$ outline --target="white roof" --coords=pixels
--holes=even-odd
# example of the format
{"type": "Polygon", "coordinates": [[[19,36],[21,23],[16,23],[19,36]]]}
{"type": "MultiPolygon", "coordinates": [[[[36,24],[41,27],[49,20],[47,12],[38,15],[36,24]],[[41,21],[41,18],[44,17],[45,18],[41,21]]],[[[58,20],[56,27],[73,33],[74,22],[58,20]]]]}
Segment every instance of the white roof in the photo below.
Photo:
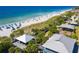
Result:
{"type": "Polygon", "coordinates": [[[24,43],[26,43],[33,39],[34,37],[33,36],[24,34],[24,35],[21,36],[16,38],[18,40],[24,43]]]}
{"type": "Polygon", "coordinates": [[[65,36],[61,34],[54,34],[51,38],[47,39],[49,40],[44,44],[42,46],[49,49],[54,50],[54,51],[63,53],[68,52],[72,52],[73,50],[74,45],[75,41],[75,40],[65,36]]]}
{"type": "Polygon", "coordinates": [[[77,24],[77,22],[73,21],[71,22],[69,23],[71,24],[77,24]]]}
{"type": "Polygon", "coordinates": [[[48,41],[43,45],[42,46],[44,47],[57,52],[67,53],[69,51],[64,47],[64,43],[63,45],[62,43],[57,41],[58,42],[54,41],[51,41],[52,43],[49,43],[50,41],[48,41]]]}
{"type": "Polygon", "coordinates": [[[63,28],[73,29],[74,31],[75,27],[73,25],[67,24],[63,24],[58,27],[63,28]]]}

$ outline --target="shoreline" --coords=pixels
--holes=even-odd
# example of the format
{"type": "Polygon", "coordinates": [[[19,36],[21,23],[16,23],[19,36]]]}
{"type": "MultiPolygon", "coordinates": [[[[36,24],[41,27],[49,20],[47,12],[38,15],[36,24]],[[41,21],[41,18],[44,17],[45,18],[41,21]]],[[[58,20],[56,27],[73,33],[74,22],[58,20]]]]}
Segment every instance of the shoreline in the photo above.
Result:
{"type": "Polygon", "coordinates": [[[11,33],[15,30],[22,28],[26,26],[30,26],[30,25],[39,23],[47,21],[49,18],[62,14],[66,12],[66,11],[70,11],[72,9],[67,9],[69,10],[65,10],[57,12],[54,13],[54,12],[49,13],[46,15],[39,16],[34,18],[29,19],[31,20],[27,19],[29,20],[24,20],[19,22],[11,23],[0,26],[0,36],[10,36],[11,33]]]}

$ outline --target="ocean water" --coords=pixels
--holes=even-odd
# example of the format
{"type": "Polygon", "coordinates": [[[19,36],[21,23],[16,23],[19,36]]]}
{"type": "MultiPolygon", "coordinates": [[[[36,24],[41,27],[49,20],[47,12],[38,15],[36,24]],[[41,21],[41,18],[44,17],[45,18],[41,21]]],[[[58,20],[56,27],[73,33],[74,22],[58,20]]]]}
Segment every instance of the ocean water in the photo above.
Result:
{"type": "Polygon", "coordinates": [[[0,6],[0,25],[2,25],[6,24],[20,21],[29,19],[30,20],[29,18],[33,18],[39,16],[47,14],[51,12],[59,12],[65,10],[71,9],[75,7],[72,6],[0,6]]]}

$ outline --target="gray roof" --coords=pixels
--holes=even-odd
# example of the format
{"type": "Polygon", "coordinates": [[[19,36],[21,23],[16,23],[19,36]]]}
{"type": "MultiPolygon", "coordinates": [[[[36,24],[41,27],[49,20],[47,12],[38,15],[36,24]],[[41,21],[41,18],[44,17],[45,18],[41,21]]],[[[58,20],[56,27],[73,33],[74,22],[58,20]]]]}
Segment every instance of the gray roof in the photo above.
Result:
{"type": "Polygon", "coordinates": [[[18,48],[22,49],[26,48],[26,45],[23,44],[18,42],[19,41],[15,42],[14,41],[13,45],[18,47],[18,48]]]}
{"type": "Polygon", "coordinates": [[[63,53],[68,52],[72,53],[71,52],[73,51],[74,43],[76,42],[75,39],[72,39],[61,34],[54,34],[53,36],[49,38],[47,42],[42,45],[44,47],[55,51],[63,53]]]}
{"type": "Polygon", "coordinates": [[[25,35],[23,35],[19,37],[15,38],[16,39],[24,43],[26,43],[33,39],[34,37],[33,36],[24,34],[25,35]]]}
{"type": "Polygon", "coordinates": [[[75,28],[75,26],[68,24],[63,24],[57,27],[63,28],[66,28],[74,30],[75,28]]]}
{"type": "Polygon", "coordinates": [[[78,24],[77,22],[73,21],[71,21],[70,24],[75,24],[73,25],[78,24]]]}

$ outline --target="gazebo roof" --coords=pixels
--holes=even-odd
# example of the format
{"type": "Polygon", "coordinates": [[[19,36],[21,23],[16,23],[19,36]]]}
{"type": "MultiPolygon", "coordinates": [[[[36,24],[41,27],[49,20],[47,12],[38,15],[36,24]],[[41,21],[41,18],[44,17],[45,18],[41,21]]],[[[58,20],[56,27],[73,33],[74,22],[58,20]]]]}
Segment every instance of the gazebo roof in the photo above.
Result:
{"type": "Polygon", "coordinates": [[[25,35],[23,35],[19,37],[15,38],[16,39],[24,43],[26,43],[33,39],[34,37],[33,36],[24,34],[25,35]]]}

